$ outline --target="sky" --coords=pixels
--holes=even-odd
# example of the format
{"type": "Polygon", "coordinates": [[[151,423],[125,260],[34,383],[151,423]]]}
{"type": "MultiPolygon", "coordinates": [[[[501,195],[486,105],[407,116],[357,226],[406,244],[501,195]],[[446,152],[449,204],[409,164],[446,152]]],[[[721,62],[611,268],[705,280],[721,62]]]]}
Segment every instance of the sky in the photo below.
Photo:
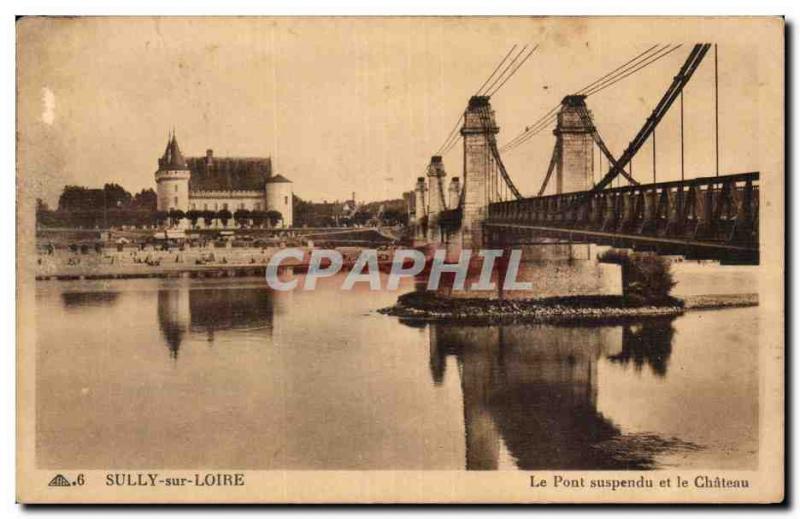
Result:
{"type": "MultiPolygon", "coordinates": [[[[113,181],[133,192],[155,187],[154,171],[173,127],[185,156],[203,155],[209,147],[219,156],[272,156],[274,171],[292,179],[296,195],[316,201],[355,198],[368,201],[400,197],[414,182],[464,110],[468,100],[513,45],[540,45],[536,52],[491,100],[500,130],[498,143],[506,143],[561,100],[656,43],[686,43],[677,52],[587,100],[599,131],[613,153],[619,157],[671,82],[695,41],[718,42],[720,145],[721,173],[752,171],[765,167],[758,140],[766,138],[759,109],[764,103],[759,72],[760,51],[757,39],[745,37],[748,22],[721,19],[656,21],[564,18],[160,18],[29,18],[18,21],[18,174],[23,186],[54,206],[65,183],[97,187],[113,181]]],[[[709,53],[686,89],[684,118],[686,177],[714,175],[714,54],[709,53]]],[[[546,130],[502,158],[513,180],[525,196],[535,194],[544,176],[555,138],[546,130]]],[[[679,113],[674,107],[657,129],[658,180],[680,178],[679,113]]],[[[651,148],[648,142],[634,161],[634,176],[651,178],[651,148]]],[[[461,142],[443,158],[449,176],[462,176],[461,142]]]]}

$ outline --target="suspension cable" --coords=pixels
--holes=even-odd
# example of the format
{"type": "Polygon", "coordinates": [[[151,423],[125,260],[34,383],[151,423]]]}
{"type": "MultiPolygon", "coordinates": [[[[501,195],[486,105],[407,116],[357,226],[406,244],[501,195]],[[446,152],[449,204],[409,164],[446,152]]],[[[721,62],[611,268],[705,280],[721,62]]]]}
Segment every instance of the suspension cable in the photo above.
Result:
{"type": "MultiPolygon", "coordinates": [[[[589,96],[604,90],[635,73],[665,57],[679,48],[682,44],[679,44],[667,50],[668,45],[660,49],[655,53],[648,56],[646,60],[637,63],[632,67],[627,68],[615,76],[610,78],[605,82],[598,84],[583,95],[589,96]]],[[[501,151],[506,152],[511,151],[540,133],[550,125],[556,119],[557,115],[552,113],[560,108],[559,104],[542,117],[534,126],[527,128],[516,137],[501,147],[501,151]]]]}
{"type": "Polygon", "coordinates": [[[614,85],[633,74],[640,71],[667,56],[682,46],[682,44],[678,44],[669,49],[655,56],[631,69],[627,70],[624,74],[615,77],[593,88],[584,94],[588,97],[608,88],[614,85]]]}
{"type": "Polygon", "coordinates": [[[590,194],[602,189],[612,181],[619,173],[619,168],[623,168],[637,152],[664,116],[683,88],[689,81],[708,50],[710,44],[695,44],[685,62],[669,87],[642,127],[620,157],[617,167],[613,167],[599,183],[591,190],[590,194]]]}
{"type": "MultiPolygon", "coordinates": [[[[590,83],[577,92],[582,95],[591,95],[611,86],[661,59],[678,48],[680,44],[672,48],[668,44],[654,51],[659,45],[652,46],[605,75],[590,83]]],[[[539,133],[546,127],[555,119],[554,113],[562,106],[558,104],[519,134],[501,147],[501,151],[510,151],[539,133]]]]}
{"type": "Polygon", "coordinates": [[[638,60],[660,45],[656,44],[626,62],[603,76],[588,84],[576,92],[576,94],[581,94],[586,91],[590,89],[630,64],[638,60]]]}
{"type": "Polygon", "coordinates": [[[517,47],[519,45],[514,44],[508,52],[498,64],[495,68],[490,75],[478,89],[474,95],[482,95],[481,93],[484,88],[495,75],[500,68],[505,62],[511,54],[517,47]]]}
{"type": "Polygon", "coordinates": [[[447,153],[458,140],[458,136],[459,136],[457,131],[460,127],[464,117],[462,113],[448,135],[445,141],[439,148],[435,154],[443,156],[447,153]]]}
{"type": "Polygon", "coordinates": [[[538,49],[539,45],[538,44],[533,47],[517,66],[507,75],[497,87],[488,94],[489,97],[494,96],[506,83],[510,79],[514,76],[517,72],[537,49],[538,49]]]}
{"type": "Polygon", "coordinates": [[[680,139],[681,147],[680,145],[681,168],[681,181],[683,181],[685,177],[684,172],[685,159],[684,154],[684,92],[682,89],[680,96],[680,139]]]}
{"type": "Polygon", "coordinates": [[[501,72],[491,83],[484,91],[490,91],[497,83],[517,61],[520,57],[524,54],[528,47],[527,43],[522,48],[503,69],[501,72]]]}
{"type": "Polygon", "coordinates": [[[654,126],[652,133],[652,158],[653,180],[653,184],[657,183],[656,182],[656,129],[654,126]]]}

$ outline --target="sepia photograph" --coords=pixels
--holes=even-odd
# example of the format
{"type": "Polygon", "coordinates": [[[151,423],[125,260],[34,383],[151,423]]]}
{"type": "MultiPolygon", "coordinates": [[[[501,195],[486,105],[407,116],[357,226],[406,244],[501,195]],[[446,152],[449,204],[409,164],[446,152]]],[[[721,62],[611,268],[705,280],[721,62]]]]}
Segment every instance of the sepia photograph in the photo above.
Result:
{"type": "Polygon", "coordinates": [[[28,503],[775,503],[784,500],[784,19],[779,17],[89,17],[22,16],[16,25],[17,501],[28,503]]]}

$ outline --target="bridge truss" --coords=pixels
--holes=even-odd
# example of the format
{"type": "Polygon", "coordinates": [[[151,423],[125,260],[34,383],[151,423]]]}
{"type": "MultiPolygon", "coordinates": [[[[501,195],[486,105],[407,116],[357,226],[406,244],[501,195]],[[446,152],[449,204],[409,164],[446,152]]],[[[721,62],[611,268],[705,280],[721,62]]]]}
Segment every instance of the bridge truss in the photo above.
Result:
{"type": "MultiPolygon", "coordinates": [[[[536,196],[524,198],[512,180],[503,162],[493,132],[489,128],[493,123],[488,106],[482,109],[481,120],[486,130],[489,162],[488,215],[484,225],[492,234],[531,235],[655,250],[659,252],[740,263],[757,263],[759,252],[758,225],[759,195],[759,172],[719,176],[717,155],[717,176],[683,179],[683,91],[709,51],[711,44],[701,43],[693,46],[677,74],[642,126],[617,160],[597,130],[586,108],[582,106],[580,115],[601,155],[607,161],[608,171],[586,191],[544,196],[545,190],[563,154],[562,140],[557,136],[544,180],[536,196]],[[681,110],[681,181],[656,182],[655,130],[678,98],[681,110]],[[633,175],[633,159],[650,138],[653,142],[653,182],[642,185],[633,175]],[[629,185],[614,187],[613,181],[622,177],[629,185]]],[[[468,184],[466,178],[459,205],[441,213],[439,221],[443,227],[455,229],[461,224],[463,202],[468,184]]],[[[527,130],[501,149],[512,149],[546,127],[535,122],[532,131],[527,130]]],[[[650,63],[676,50],[679,45],[645,57],[650,63]]],[[[716,101],[716,61],[715,57],[715,105],[716,101]]],[[[618,74],[630,75],[630,68],[618,74]]]]}

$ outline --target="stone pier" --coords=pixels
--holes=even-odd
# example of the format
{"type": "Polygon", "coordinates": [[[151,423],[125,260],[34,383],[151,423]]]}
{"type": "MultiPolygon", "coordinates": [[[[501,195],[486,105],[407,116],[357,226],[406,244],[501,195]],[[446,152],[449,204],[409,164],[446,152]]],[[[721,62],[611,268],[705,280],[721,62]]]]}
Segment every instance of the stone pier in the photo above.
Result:
{"type": "Polygon", "coordinates": [[[490,140],[500,131],[495,122],[495,117],[487,96],[472,96],[464,115],[464,122],[461,132],[463,137],[464,155],[464,199],[462,209],[461,232],[461,246],[466,249],[477,249],[483,245],[483,224],[488,214],[491,155],[490,140]]]}

